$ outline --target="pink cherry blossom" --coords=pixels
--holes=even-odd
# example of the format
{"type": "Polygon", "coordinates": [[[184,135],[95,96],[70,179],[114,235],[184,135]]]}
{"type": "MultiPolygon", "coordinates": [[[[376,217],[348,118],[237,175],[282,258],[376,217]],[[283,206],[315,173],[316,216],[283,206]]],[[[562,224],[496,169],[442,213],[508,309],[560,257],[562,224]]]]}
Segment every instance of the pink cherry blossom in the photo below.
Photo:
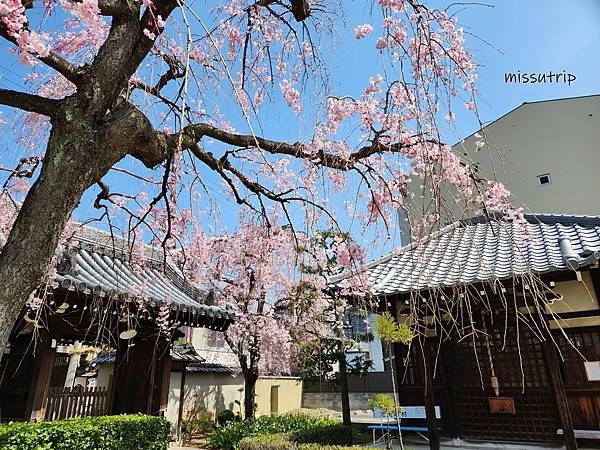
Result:
{"type": "Polygon", "coordinates": [[[373,26],[369,24],[363,24],[355,28],[355,35],[356,39],[361,39],[367,36],[373,32],[373,26]]]}
{"type": "Polygon", "coordinates": [[[302,109],[299,102],[300,98],[300,94],[294,87],[291,81],[284,79],[280,85],[283,96],[285,100],[289,107],[293,109],[297,113],[301,113],[302,109]]]}

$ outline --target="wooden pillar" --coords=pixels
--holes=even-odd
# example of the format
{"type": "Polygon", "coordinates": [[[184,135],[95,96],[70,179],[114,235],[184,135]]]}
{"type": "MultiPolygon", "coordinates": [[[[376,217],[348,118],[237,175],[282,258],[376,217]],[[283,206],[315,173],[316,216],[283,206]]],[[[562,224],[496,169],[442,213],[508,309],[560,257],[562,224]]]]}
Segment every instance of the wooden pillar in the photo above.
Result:
{"type": "Polygon", "coordinates": [[[424,386],[424,394],[426,414],[430,449],[433,450],[440,450],[440,440],[437,426],[437,422],[435,410],[435,403],[433,382],[432,369],[432,361],[428,341],[424,338],[419,338],[420,352],[422,356],[422,378],[424,386]]]}
{"type": "Polygon", "coordinates": [[[37,344],[35,359],[35,364],[27,410],[28,412],[28,417],[30,421],[43,421],[45,417],[46,401],[54,364],[56,352],[51,347],[51,339],[45,330],[41,332],[41,340],[37,344]]]}
{"type": "Polygon", "coordinates": [[[572,420],[560,371],[559,361],[557,355],[554,342],[548,338],[542,345],[544,350],[544,354],[547,362],[555,397],[557,409],[563,432],[566,450],[575,450],[578,448],[572,420]]]}
{"type": "Polygon", "coordinates": [[[152,387],[153,391],[153,399],[150,414],[164,416],[166,412],[168,404],[168,398],[170,382],[171,367],[170,342],[162,338],[156,343],[155,352],[155,358],[154,383],[152,387]]]}
{"type": "Polygon", "coordinates": [[[452,340],[448,340],[443,343],[442,352],[444,359],[446,370],[446,386],[448,406],[448,422],[451,435],[454,440],[460,439],[460,430],[459,415],[457,405],[457,401],[455,389],[454,368],[456,364],[456,357],[454,343],[452,340]]]}

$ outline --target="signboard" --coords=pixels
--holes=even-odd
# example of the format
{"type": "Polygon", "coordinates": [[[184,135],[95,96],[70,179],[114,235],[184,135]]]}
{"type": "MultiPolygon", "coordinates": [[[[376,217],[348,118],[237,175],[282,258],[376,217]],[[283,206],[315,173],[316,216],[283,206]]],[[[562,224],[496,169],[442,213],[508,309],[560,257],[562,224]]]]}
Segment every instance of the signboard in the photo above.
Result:
{"type": "Polygon", "coordinates": [[[513,397],[490,397],[488,399],[490,407],[490,412],[494,414],[516,414],[515,401],[513,397]]]}
{"type": "MultiPolygon", "coordinates": [[[[400,416],[400,419],[426,419],[426,410],[425,406],[403,406],[399,416],[400,416]]],[[[380,409],[375,407],[374,412],[374,418],[381,418],[383,417],[380,409]]],[[[436,418],[441,420],[441,413],[440,406],[436,405],[435,410],[436,418]]],[[[395,418],[395,416],[392,417],[395,418]]]]}
{"type": "Polygon", "coordinates": [[[588,381],[600,381],[600,361],[587,361],[589,362],[584,362],[585,369],[588,381]]]}

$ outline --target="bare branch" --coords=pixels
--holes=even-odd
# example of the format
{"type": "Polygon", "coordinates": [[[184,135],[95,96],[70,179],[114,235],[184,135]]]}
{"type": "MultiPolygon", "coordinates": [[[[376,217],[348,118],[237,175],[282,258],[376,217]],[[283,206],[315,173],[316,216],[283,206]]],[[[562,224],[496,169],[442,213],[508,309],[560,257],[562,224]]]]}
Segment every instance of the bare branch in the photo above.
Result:
{"type": "Polygon", "coordinates": [[[0,104],[6,105],[30,112],[33,112],[47,116],[52,117],[57,113],[59,101],[31,94],[10,90],[0,88],[0,104]]]}

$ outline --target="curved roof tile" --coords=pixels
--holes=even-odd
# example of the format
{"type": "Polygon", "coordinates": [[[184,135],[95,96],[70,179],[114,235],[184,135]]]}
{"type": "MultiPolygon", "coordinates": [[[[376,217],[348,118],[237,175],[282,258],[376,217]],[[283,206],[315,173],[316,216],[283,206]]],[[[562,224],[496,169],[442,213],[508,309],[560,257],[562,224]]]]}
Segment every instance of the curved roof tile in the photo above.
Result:
{"type": "MultiPolygon", "coordinates": [[[[403,247],[367,265],[367,273],[373,295],[391,295],[439,287],[443,287],[509,278],[516,274],[523,274],[531,271],[542,273],[575,269],[597,262],[600,257],[600,216],[561,215],[557,214],[527,214],[525,226],[496,217],[488,218],[480,216],[454,223],[432,234],[421,242],[403,247]]],[[[338,284],[349,275],[343,273],[329,279],[332,285],[338,284]]]]}
{"type": "Polygon", "coordinates": [[[106,233],[85,227],[82,232],[73,236],[77,247],[67,251],[68,264],[60,264],[53,281],[64,288],[79,291],[86,294],[92,293],[102,296],[116,296],[128,298],[143,298],[156,306],[168,300],[172,302],[171,309],[188,311],[215,318],[233,320],[236,316],[232,311],[208,304],[210,294],[184,280],[180,271],[168,261],[164,271],[152,249],[145,248],[146,253],[151,256],[147,266],[134,270],[116,255],[123,255],[123,239],[118,239],[116,247],[114,239],[107,240],[106,233]]]}

